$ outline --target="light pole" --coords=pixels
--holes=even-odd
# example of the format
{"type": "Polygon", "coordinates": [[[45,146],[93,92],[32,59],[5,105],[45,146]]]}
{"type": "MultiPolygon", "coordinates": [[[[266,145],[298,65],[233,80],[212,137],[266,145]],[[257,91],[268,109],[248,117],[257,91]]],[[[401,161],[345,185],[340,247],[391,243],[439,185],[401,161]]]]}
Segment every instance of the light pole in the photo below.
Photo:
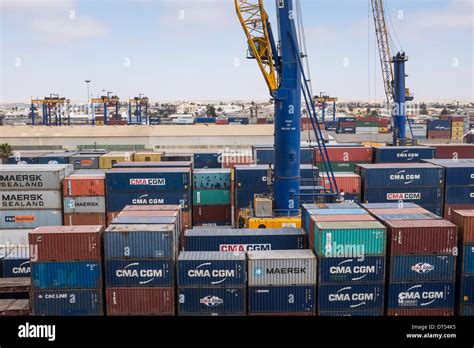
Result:
{"type": "Polygon", "coordinates": [[[87,115],[89,119],[90,98],[89,85],[91,81],[92,80],[85,80],[85,82],[87,85],[87,115]]]}

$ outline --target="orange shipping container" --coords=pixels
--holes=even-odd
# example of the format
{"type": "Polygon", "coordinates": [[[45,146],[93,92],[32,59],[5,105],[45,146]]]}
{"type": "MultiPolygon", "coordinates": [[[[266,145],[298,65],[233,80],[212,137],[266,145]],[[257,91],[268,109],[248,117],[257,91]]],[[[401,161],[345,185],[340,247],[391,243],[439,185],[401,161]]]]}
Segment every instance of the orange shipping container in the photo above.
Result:
{"type": "Polygon", "coordinates": [[[100,225],[105,226],[106,222],[105,214],[100,214],[91,213],[87,214],[64,214],[64,226],[83,226],[100,225]]]}
{"type": "MultiPolygon", "coordinates": [[[[361,178],[358,174],[352,173],[334,173],[335,179],[340,192],[355,194],[359,194],[361,191],[361,178]]],[[[321,173],[321,177],[323,181],[322,183],[324,187],[329,187],[329,181],[325,173],[321,173]]]]}
{"type": "Polygon", "coordinates": [[[73,174],[65,179],[63,183],[63,192],[65,197],[69,197],[73,196],[77,197],[86,196],[105,196],[105,174],[89,175],[73,174]]]}

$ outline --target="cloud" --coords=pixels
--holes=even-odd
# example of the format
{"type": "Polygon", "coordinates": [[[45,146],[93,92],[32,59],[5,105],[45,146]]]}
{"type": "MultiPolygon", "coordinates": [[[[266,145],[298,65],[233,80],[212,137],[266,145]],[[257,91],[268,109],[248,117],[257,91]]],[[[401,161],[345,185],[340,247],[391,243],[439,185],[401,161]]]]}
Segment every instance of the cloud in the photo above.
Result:
{"type": "Polygon", "coordinates": [[[107,32],[104,26],[99,22],[87,17],[81,17],[74,19],[55,19],[49,18],[34,20],[31,25],[32,29],[41,35],[40,40],[46,43],[65,43],[80,40],[105,36],[107,32]]]}

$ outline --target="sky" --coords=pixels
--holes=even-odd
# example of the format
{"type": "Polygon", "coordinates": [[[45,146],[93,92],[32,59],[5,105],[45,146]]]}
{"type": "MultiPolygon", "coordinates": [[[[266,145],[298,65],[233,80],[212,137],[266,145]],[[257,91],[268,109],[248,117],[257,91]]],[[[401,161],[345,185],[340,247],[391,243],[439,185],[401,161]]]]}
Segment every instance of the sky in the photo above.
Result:
{"type": "MultiPolygon", "coordinates": [[[[31,97],[44,97],[53,92],[77,102],[87,101],[86,79],[92,80],[89,92],[95,96],[105,90],[113,92],[123,99],[143,93],[155,101],[190,100],[269,100],[268,89],[255,61],[246,59],[246,39],[237,18],[233,0],[0,0],[0,102],[28,102],[31,97]]],[[[472,0],[385,0],[396,48],[404,49],[410,57],[406,68],[408,76],[407,84],[418,101],[474,101],[474,13],[472,0]]],[[[384,92],[369,0],[301,0],[314,93],[324,92],[344,100],[384,100],[384,92]]],[[[270,19],[275,20],[275,4],[273,0],[265,0],[270,19]]]]}

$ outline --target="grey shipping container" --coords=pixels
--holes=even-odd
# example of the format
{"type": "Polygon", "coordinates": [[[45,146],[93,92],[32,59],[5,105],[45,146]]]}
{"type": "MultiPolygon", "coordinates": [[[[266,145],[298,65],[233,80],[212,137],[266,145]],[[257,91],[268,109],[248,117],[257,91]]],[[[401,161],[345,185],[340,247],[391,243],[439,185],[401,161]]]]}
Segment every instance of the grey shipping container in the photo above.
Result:
{"type": "Polygon", "coordinates": [[[61,190],[62,180],[73,172],[73,167],[70,165],[0,165],[0,190],[61,190]]]}
{"type": "Polygon", "coordinates": [[[248,280],[249,286],[286,285],[309,285],[316,284],[317,276],[317,261],[314,253],[310,250],[275,250],[273,251],[254,251],[248,252],[249,277],[248,280]]]}
{"type": "Polygon", "coordinates": [[[57,190],[56,191],[51,190],[47,191],[0,191],[0,210],[20,210],[39,209],[37,210],[46,209],[62,209],[62,196],[61,191],[57,190]]]}
{"type": "Polygon", "coordinates": [[[0,211],[0,229],[29,229],[41,226],[62,226],[62,210],[9,210],[7,211],[0,211]]]}
{"type": "Polygon", "coordinates": [[[105,202],[105,197],[101,196],[92,196],[88,197],[64,197],[64,213],[106,213],[105,202]]]}
{"type": "Polygon", "coordinates": [[[70,162],[74,167],[74,169],[99,169],[99,159],[102,155],[94,154],[80,154],[82,155],[78,155],[70,157],[70,162]]]}

